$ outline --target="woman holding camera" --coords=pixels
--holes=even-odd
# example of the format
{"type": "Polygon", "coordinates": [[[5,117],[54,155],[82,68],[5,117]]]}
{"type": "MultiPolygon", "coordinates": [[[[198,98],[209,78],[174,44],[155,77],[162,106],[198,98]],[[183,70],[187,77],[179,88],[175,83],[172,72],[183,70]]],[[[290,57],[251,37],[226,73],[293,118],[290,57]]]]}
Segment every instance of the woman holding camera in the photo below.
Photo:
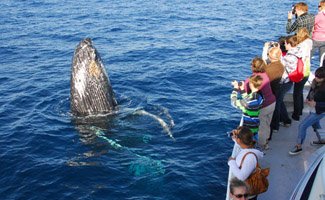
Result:
{"type": "Polygon", "coordinates": [[[307,81],[309,77],[310,71],[310,51],[311,53],[313,43],[309,36],[309,34],[307,28],[301,28],[297,33],[298,46],[300,49],[302,53],[302,58],[304,65],[304,77],[301,81],[294,83],[293,98],[294,109],[292,115],[292,119],[298,121],[299,121],[304,105],[303,92],[304,86],[307,81]]]}
{"type": "MultiPolygon", "coordinates": [[[[281,62],[282,54],[279,43],[275,43],[268,42],[264,44],[263,53],[263,59],[269,61],[269,65],[268,63],[264,68],[265,71],[269,78],[272,91],[276,99],[278,99],[280,90],[280,82],[282,78],[282,76],[284,72],[284,66],[281,62]]],[[[269,121],[270,128],[269,141],[272,137],[272,132],[273,132],[272,128],[272,124],[274,124],[275,117],[280,115],[279,111],[275,108],[280,107],[276,105],[279,103],[276,100],[274,111],[272,114],[272,118],[270,122],[269,121]]]]}
{"type": "MultiPolygon", "coordinates": [[[[266,72],[265,71],[266,64],[264,60],[263,59],[259,57],[255,57],[252,61],[251,63],[251,67],[253,75],[258,75],[262,77],[263,81],[259,91],[262,95],[264,100],[258,117],[260,122],[259,124],[258,133],[258,146],[262,148],[263,150],[267,150],[269,148],[268,143],[268,139],[270,136],[270,125],[275,107],[276,98],[275,97],[272,91],[269,78],[266,72]]],[[[249,79],[247,79],[246,78],[244,87],[246,92],[250,93],[249,83],[249,79]]]]}
{"type": "Polygon", "coordinates": [[[298,61],[298,57],[301,57],[302,55],[300,47],[296,46],[298,45],[298,41],[296,36],[290,36],[285,39],[285,47],[287,51],[286,55],[282,57],[282,61],[281,61],[284,66],[284,72],[281,79],[279,92],[276,101],[277,101],[275,110],[274,114],[274,118],[271,124],[272,130],[274,131],[278,131],[279,129],[280,121],[283,126],[287,127],[291,125],[291,120],[289,116],[285,105],[283,101],[284,99],[285,94],[292,88],[293,84],[294,83],[290,81],[288,74],[289,74],[295,70],[296,70],[298,61]]]}
{"type": "MultiPolygon", "coordinates": [[[[254,148],[255,142],[253,138],[253,134],[249,128],[242,126],[241,126],[231,132],[233,133],[232,139],[240,146],[241,150],[236,157],[230,157],[228,160],[228,164],[234,176],[240,180],[245,181],[251,174],[255,169],[258,161],[257,159],[263,158],[263,152],[260,151],[254,148]],[[247,155],[245,154],[249,152],[253,152],[247,155]]],[[[257,199],[256,196],[248,199],[257,199]]]]}

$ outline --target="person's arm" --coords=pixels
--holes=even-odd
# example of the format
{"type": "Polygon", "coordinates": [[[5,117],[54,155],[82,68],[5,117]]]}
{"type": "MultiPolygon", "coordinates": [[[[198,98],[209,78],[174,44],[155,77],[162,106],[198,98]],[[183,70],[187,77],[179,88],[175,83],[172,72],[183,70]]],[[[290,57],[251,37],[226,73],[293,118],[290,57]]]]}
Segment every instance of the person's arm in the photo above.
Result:
{"type": "Polygon", "coordinates": [[[257,162],[255,156],[252,154],[248,154],[245,158],[243,162],[242,166],[240,169],[239,167],[234,159],[229,159],[228,164],[234,176],[241,180],[245,181],[255,169],[256,167],[257,162]]]}
{"type": "Polygon", "coordinates": [[[239,101],[238,98],[238,91],[234,90],[233,90],[230,97],[231,101],[231,105],[236,108],[238,108],[237,103],[238,105],[237,101],[239,101]]]}
{"type": "Polygon", "coordinates": [[[288,14],[288,18],[287,22],[286,29],[287,34],[291,34],[290,33],[295,31],[296,30],[298,25],[297,20],[295,20],[295,21],[292,25],[292,11],[289,11],[288,14]]]}
{"type": "Polygon", "coordinates": [[[269,44],[270,43],[266,42],[263,47],[262,58],[267,64],[268,62],[268,56],[269,44]]]}
{"type": "Polygon", "coordinates": [[[313,80],[310,86],[310,87],[307,97],[306,96],[307,101],[311,101],[314,100],[314,89],[316,86],[316,82],[317,81],[313,80]]]}
{"type": "Polygon", "coordinates": [[[231,101],[231,105],[236,108],[238,108],[238,104],[239,105],[237,101],[239,101],[238,98],[238,93],[241,93],[244,87],[243,86],[243,82],[232,81],[233,90],[230,97],[231,101]]]}
{"type": "Polygon", "coordinates": [[[325,111],[325,88],[321,88],[316,91],[318,92],[315,92],[315,96],[314,97],[316,113],[319,114],[324,113],[325,111]]]}
{"type": "Polygon", "coordinates": [[[249,86],[249,78],[247,78],[244,82],[244,87],[243,87],[245,92],[248,93],[250,93],[251,92],[249,86]]]}
{"type": "Polygon", "coordinates": [[[231,95],[231,105],[236,108],[242,110],[240,111],[245,111],[246,109],[247,102],[245,100],[246,98],[245,97],[249,94],[245,93],[241,94],[242,98],[243,99],[238,99],[238,92],[234,90],[231,95]]]}
{"type": "Polygon", "coordinates": [[[298,59],[296,55],[289,53],[287,53],[283,60],[283,64],[285,68],[285,72],[288,74],[290,74],[292,72],[296,70],[298,59]]]}

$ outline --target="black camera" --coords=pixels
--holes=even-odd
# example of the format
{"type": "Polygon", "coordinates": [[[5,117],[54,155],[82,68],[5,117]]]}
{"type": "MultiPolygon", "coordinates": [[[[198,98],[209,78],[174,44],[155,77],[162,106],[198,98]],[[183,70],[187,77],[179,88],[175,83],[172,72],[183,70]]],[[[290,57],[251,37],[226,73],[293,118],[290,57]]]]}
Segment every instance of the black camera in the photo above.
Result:
{"type": "Polygon", "coordinates": [[[269,44],[269,48],[275,47],[279,47],[280,46],[278,42],[270,41],[272,42],[268,42],[269,44]]]}
{"type": "Polygon", "coordinates": [[[232,137],[234,133],[232,132],[234,131],[229,131],[228,133],[227,131],[227,135],[230,139],[232,137]]]}

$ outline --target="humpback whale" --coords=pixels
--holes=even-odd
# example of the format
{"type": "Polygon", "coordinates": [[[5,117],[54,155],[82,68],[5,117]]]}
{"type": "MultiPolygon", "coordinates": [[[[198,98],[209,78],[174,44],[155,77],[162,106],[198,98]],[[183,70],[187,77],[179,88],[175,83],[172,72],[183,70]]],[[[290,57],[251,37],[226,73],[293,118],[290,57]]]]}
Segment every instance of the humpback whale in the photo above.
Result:
{"type": "Polygon", "coordinates": [[[105,68],[98,52],[94,46],[90,38],[86,38],[79,43],[76,48],[74,52],[72,65],[71,69],[70,92],[70,101],[71,111],[74,115],[79,116],[85,116],[103,114],[108,114],[116,110],[117,110],[117,102],[107,74],[105,68]]]}

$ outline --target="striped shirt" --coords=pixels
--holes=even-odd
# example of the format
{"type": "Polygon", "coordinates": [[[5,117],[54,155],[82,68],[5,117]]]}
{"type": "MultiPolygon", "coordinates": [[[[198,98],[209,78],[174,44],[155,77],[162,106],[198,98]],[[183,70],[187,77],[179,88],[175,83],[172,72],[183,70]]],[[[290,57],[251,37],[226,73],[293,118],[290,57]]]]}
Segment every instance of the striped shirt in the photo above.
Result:
{"type": "Polygon", "coordinates": [[[241,95],[241,99],[238,98],[238,92],[234,90],[231,95],[231,102],[232,106],[241,110],[242,112],[242,120],[243,124],[241,125],[248,127],[254,134],[254,135],[258,133],[258,129],[259,125],[260,122],[258,117],[260,113],[260,110],[262,106],[263,102],[263,98],[261,94],[254,92],[249,94],[247,93],[242,93],[241,95]]]}

